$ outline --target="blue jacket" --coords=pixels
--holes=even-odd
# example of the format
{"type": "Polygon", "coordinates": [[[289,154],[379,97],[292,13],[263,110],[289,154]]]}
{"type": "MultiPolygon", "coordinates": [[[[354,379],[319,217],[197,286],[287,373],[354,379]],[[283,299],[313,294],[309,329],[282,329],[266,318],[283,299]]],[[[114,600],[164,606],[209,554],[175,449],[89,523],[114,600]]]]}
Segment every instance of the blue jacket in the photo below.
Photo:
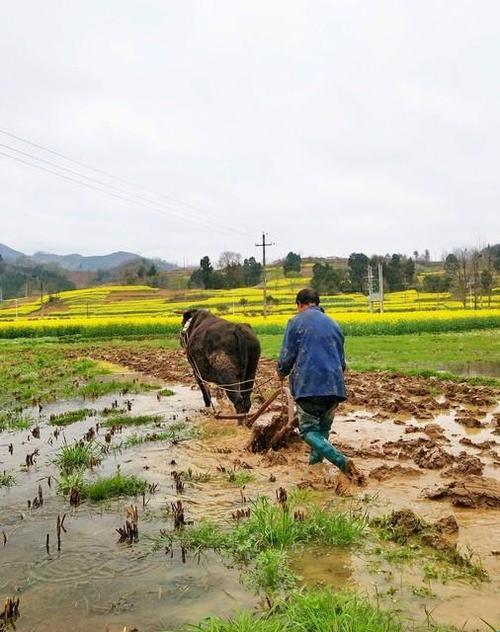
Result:
{"type": "Polygon", "coordinates": [[[288,322],[277,366],[278,371],[282,376],[290,375],[291,392],[295,399],[303,397],[322,396],[335,396],[341,399],[346,399],[346,395],[343,372],[345,368],[344,339],[342,332],[338,324],[325,314],[316,306],[311,306],[304,311],[299,313],[288,322]]]}

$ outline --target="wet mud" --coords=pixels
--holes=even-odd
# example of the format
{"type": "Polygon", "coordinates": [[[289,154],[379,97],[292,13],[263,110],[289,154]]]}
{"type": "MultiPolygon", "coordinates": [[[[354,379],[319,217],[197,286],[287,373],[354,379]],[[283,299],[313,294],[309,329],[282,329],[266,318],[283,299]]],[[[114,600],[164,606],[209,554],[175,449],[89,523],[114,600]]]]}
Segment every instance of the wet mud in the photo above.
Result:
{"type": "MultiPolygon", "coordinates": [[[[452,580],[428,579],[419,563],[395,564],[381,558],[375,549],[317,551],[313,548],[292,551],[292,566],[305,583],[324,582],[335,587],[352,586],[376,596],[384,606],[393,607],[418,620],[424,620],[426,608],[439,623],[463,626],[465,630],[483,630],[482,618],[494,624],[500,620],[500,456],[498,392],[491,388],[378,372],[366,374],[348,373],[349,402],[339,407],[330,438],[367,476],[366,486],[358,489],[329,464],[308,467],[308,447],[296,437],[263,451],[251,451],[252,430],[231,420],[215,420],[212,410],[202,409],[201,393],[192,387],[192,375],[181,351],[137,351],[94,348],[87,355],[136,371],[172,387],[176,396],[157,399],[154,392],[131,397],[109,396],[92,403],[79,401],[50,403],[39,417],[38,434],[27,431],[0,434],[0,470],[15,471],[17,483],[9,489],[0,488],[0,596],[21,598],[17,631],[110,630],[163,630],[188,621],[193,623],[210,614],[224,615],[257,603],[256,597],[239,582],[239,571],[212,554],[198,560],[175,551],[173,559],[162,550],[152,552],[150,539],[162,529],[173,527],[172,503],[181,502],[186,523],[208,519],[225,526],[248,510],[250,500],[264,493],[273,498],[280,487],[314,490],[318,502],[366,503],[372,516],[408,509],[435,527],[429,546],[471,547],[479,557],[491,581],[478,585],[452,580]],[[162,414],[162,427],[186,418],[200,428],[204,436],[184,442],[150,442],[122,450],[114,449],[131,433],[155,433],[157,427],[125,428],[110,438],[110,452],[94,472],[107,475],[119,469],[144,478],[158,490],[136,499],[122,498],[101,504],[84,502],[76,508],[56,492],[56,471],[50,461],[63,442],[81,438],[99,421],[95,416],[63,428],[56,438],[49,416],[85,406],[101,410],[112,406],[116,398],[119,408],[126,408],[125,399],[132,400],[132,414],[162,414]],[[138,541],[119,541],[118,529],[125,527],[129,505],[137,506],[138,541]],[[231,482],[230,474],[244,471],[252,475],[243,487],[231,482]],[[60,552],[57,548],[57,517],[66,514],[60,552]],[[183,486],[176,486],[172,471],[193,473],[183,486]],[[44,504],[33,508],[41,484],[44,504]],[[33,455],[33,465],[26,466],[26,456],[33,455]],[[463,424],[463,417],[479,422],[463,424]],[[2,532],[8,540],[3,547],[2,532]]],[[[264,381],[272,375],[275,363],[263,361],[257,381],[264,381]]],[[[214,390],[216,408],[227,413],[232,410],[222,393],[214,390]]],[[[255,408],[269,396],[274,384],[270,384],[255,393],[255,408]]],[[[268,422],[282,413],[279,400],[263,419],[268,422]]],[[[104,427],[96,435],[104,443],[104,427]]]]}

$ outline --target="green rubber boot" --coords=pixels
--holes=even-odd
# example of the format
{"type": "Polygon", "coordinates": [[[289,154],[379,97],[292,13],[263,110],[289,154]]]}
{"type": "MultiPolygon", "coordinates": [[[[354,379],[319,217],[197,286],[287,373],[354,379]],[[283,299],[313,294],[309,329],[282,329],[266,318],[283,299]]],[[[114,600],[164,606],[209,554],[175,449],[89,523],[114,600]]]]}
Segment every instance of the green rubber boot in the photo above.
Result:
{"type": "MultiPolygon", "coordinates": [[[[324,457],[316,450],[313,448],[310,453],[309,458],[309,465],[314,465],[322,462],[324,457]]],[[[328,441],[330,430],[328,429],[329,430],[321,431],[320,434],[328,441]]]]}
{"type": "Polygon", "coordinates": [[[328,441],[322,433],[315,431],[310,431],[303,437],[307,444],[311,446],[312,450],[310,455],[309,462],[311,465],[320,461],[316,460],[312,464],[311,460],[314,454],[314,459],[319,458],[321,461],[324,457],[339,468],[343,472],[345,472],[347,467],[347,458],[328,441]]]}

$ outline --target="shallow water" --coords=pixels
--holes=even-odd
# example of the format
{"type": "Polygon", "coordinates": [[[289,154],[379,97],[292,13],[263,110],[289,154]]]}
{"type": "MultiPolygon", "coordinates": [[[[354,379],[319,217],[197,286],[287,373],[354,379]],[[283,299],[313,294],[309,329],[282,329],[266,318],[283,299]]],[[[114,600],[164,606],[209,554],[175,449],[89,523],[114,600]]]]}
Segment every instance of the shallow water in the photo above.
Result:
{"type": "MultiPolygon", "coordinates": [[[[166,630],[186,621],[195,622],[210,614],[227,615],[241,607],[256,605],[256,599],[239,581],[239,570],[226,566],[215,554],[182,563],[178,550],[172,559],[161,550],[153,554],[147,537],[173,525],[165,512],[172,500],[182,498],[188,520],[211,519],[223,525],[231,524],[231,513],[259,494],[273,495],[280,485],[289,489],[308,478],[307,451],[302,444],[288,453],[285,463],[274,463],[244,450],[249,431],[230,422],[217,421],[200,411],[200,393],[185,387],[174,386],[175,395],[157,401],[155,393],[117,397],[120,408],[126,399],[132,400],[132,414],[163,414],[165,424],[189,417],[206,426],[213,437],[174,445],[167,442],[146,443],[127,450],[111,452],[95,472],[111,474],[119,464],[123,473],[134,473],[160,486],[157,494],[147,496],[146,508],[138,498],[140,541],[133,545],[118,544],[115,529],[124,524],[124,510],[133,499],[121,499],[99,505],[87,502],[72,510],[66,500],[56,494],[56,482],[49,488],[46,477],[57,472],[50,462],[62,442],[80,438],[96,421],[95,416],[67,427],[56,441],[53,436],[54,428],[45,424],[50,414],[85,406],[99,410],[112,404],[114,395],[92,401],[57,402],[45,407],[40,418],[41,438],[35,439],[27,432],[0,434],[0,469],[16,470],[16,484],[11,490],[0,489],[0,531],[8,534],[7,546],[0,548],[0,599],[15,595],[21,597],[21,616],[16,625],[20,632],[104,631],[119,632],[136,626],[141,632],[166,630]],[[171,469],[184,470],[190,467],[197,472],[209,472],[216,478],[208,483],[189,483],[179,496],[172,487],[171,469]],[[222,479],[221,470],[240,467],[243,460],[255,478],[241,490],[222,479]],[[56,516],[66,513],[66,532],[62,537],[62,551],[56,552],[56,516]],[[37,448],[41,451],[36,465],[27,471],[19,471],[27,453],[37,448]],[[43,486],[44,504],[40,509],[27,510],[27,500],[36,496],[39,483],[43,486]],[[50,536],[50,554],[45,549],[47,532],[50,536]],[[11,441],[15,447],[12,457],[6,449],[11,441]]],[[[479,617],[496,624],[500,619],[500,557],[491,553],[500,550],[500,512],[495,510],[471,510],[454,508],[447,501],[439,502],[424,499],[421,490],[445,481],[436,470],[424,470],[413,478],[396,477],[382,482],[370,479],[362,493],[373,496],[367,507],[372,515],[410,506],[429,521],[453,513],[460,524],[459,547],[471,546],[480,556],[492,582],[475,587],[460,581],[423,581],[422,568],[414,563],[391,565],[378,557],[370,544],[358,551],[299,549],[292,552],[293,566],[305,583],[323,582],[338,588],[350,585],[379,599],[381,604],[401,610],[405,618],[425,619],[424,607],[432,610],[434,618],[441,623],[464,625],[466,630],[484,629],[479,617]],[[437,598],[415,596],[412,589],[428,586],[437,598]]],[[[393,419],[378,421],[365,410],[336,415],[333,435],[352,445],[369,446],[373,442],[419,437],[419,433],[404,435],[404,425],[395,424],[393,419]]],[[[493,438],[491,420],[496,408],[481,417],[484,429],[468,429],[455,421],[455,412],[441,414],[425,423],[406,417],[404,423],[425,426],[429,421],[440,423],[450,441],[443,448],[456,454],[462,451],[479,456],[486,463],[485,474],[497,478],[499,469],[490,457],[458,442],[465,435],[479,441],[493,438]]],[[[129,434],[151,431],[151,427],[127,428],[113,439],[115,446],[129,434]]],[[[358,464],[366,471],[387,463],[389,459],[367,459],[358,464]]],[[[319,502],[334,500],[330,491],[318,492],[319,502]]],[[[328,466],[318,466],[315,470],[330,475],[328,466]]],[[[340,503],[350,504],[352,499],[336,499],[340,503]]],[[[103,441],[104,427],[97,437],[103,441]]]]}
{"type": "MultiPolygon", "coordinates": [[[[176,387],[174,396],[157,401],[155,392],[124,397],[108,396],[92,401],[58,402],[45,406],[39,420],[41,439],[34,439],[29,432],[4,433],[0,438],[0,468],[16,471],[16,485],[10,489],[0,489],[0,535],[3,530],[8,536],[7,546],[0,548],[0,597],[19,596],[21,615],[15,626],[19,632],[119,630],[136,626],[141,630],[165,630],[185,621],[196,621],[210,614],[231,614],[238,606],[253,605],[256,599],[239,583],[239,572],[223,564],[217,556],[211,554],[198,560],[190,559],[183,563],[177,550],[172,559],[162,551],[151,553],[152,544],[146,537],[157,535],[161,528],[171,529],[171,519],[163,514],[176,495],[171,483],[170,464],[182,447],[162,442],[111,453],[96,470],[95,474],[111,474],[119,464],[123,473],[134,473],[159,486],[158,493],[147,498],[147,507],[141,507],[142,499],[119,499],[102,504],[86,503],[71,509],[66,499],[56,494],[56,469],[50,462],[65,439],[69,442],[81,437],[99,418],[91,417],[66,427],[57,441],[53,436],[54,427],[45,425],[50,414],[86,406],[100,410],[117,399],[120,407],[127,398],[133,402],[132,414],[163,414],[166,423],[195,415],[199,409],[199,394],[184,387],[176,387]],[[134,501],[139,505],[139,542],[133,545],[119,544],[115,529],[125,524],[124,508],[134,501]],[[153,455],[168,464],[168,473],[161,482],[148,473],[148,461],[153,455]],[[61,551],[57,552],[56,519],[64,514],[67,533],[63,533],[61,551]],[[20,471],[26,452],[41,451],[36,464],[27,471],[20,471]],[[39,483],[43,489],[44,503],[39,509],[27,509],[27,500],[36,497],[39,483]],[[50,553],[46,549],[46,534],[50,534],[50,553]],[[14,447],[13,456],[6,451],[10,442],[14,447]],[[47,475],[52,475],[52,487],[48,486],[47,475]]],[[[114,435],[115,444],[131,433],[144,433],[152,427],[125,428],[122,435],[114,435]]],[[[105,431],[103,427],[97,438],[102,441],[105,431]]]]}
{"type": "Polygon", "coordinates": [[[479,377],[483,376],[490,377],[500,377],[500,362],[496,361],[469,361],[467,362],[443,364],[439,366],[438,370],[443,371],[448,371],[457,375],[468,377],[479,377]]]}

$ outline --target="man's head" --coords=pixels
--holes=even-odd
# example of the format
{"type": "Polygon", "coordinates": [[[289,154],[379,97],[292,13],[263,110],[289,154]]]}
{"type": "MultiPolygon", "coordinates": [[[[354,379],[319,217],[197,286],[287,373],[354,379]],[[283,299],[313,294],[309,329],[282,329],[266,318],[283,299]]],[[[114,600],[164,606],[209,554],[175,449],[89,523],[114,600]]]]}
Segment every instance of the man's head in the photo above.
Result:
{"type": "Polygon", "coordinates": [[[315,289],[311,288],[304,288],[297,293],[296,299],[297,309],[299,312],[303,311],[313,305],[318,306],[320,301],[319,293],[315,289]]]}

